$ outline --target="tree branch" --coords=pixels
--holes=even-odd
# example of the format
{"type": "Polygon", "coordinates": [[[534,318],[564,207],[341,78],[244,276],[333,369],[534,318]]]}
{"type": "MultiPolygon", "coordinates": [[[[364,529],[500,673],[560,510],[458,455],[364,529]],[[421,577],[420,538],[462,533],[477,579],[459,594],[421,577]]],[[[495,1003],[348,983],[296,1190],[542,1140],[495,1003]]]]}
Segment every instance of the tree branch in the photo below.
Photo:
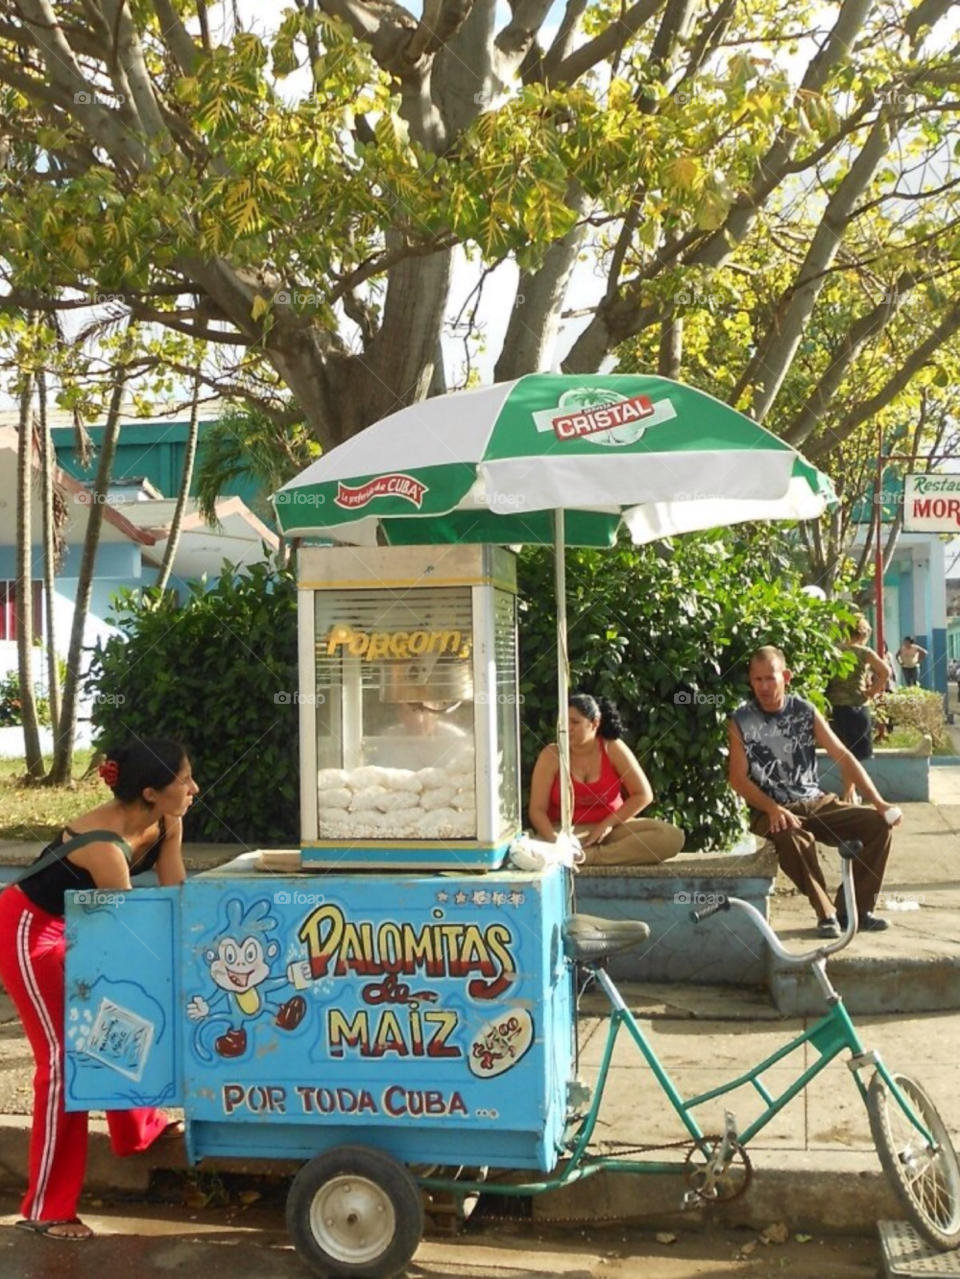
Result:
{"type": "Polygon", "coordinates": [[[409,74],[410,66],[406,52],[410,42],[420,25],[406,9],[390,0],[318,0],[319,7],[323,12],[338,18],[349,26],[357,38],[370,46],[375,60],[381,68],[398,76],[409,74]]]}
{"type": "Polygon", "coordinates": [[[510,20],[497,35],[494,42],[496,50],[506,57],[512,66],[518,65],[532,45],[552,5],[552,0],[520,0],[512,6],[512,15],[510,20]]]}
{"type": "Polygon", "coordinates": [[[431,57],[449,42],[468,18],[473,6],[473,0],[425,0],[423,13],[418,27],[409,41],[406,50],[406,58],[411,65],[415,65],[424,57],[431,57]]]}
{"type": "Polygon", "coordinates": [[[185,76],[193,76],[197,65],[197,49],[193,38],[180,18],[171,0],[152,0],[159,21],[161,36],[180,70],[185,76]]]}
{"type": "Polygon", "coordinates": [[[142,304],[134,302],[130,307],[132,315],[140,322],[160,324],[164,327],[184,334],[197,340],[214,342],[221,344],[248,347],[253,344],[253,339],[236,332],[230,332],[198,324],[189,324],[185,321],[174,318],[174,313],[160,311],[142,304]]]}
{"type": "Polygon", "coordinates": [[[807,457],[814,460],[832,449],[865,422],[875,417],[903,391],[917,372],[929,362],[943,344],[960,331],[960,303],[954,303],[934,330],[923,343],[916,347],[878,393],[857,405],[845,416],[837,427],[828,430],[823,436],[809,444],[806,450],[807,457]]]}
{"type": "Polygon", "coordinates": [[[166,131],[154,87],[147,69],[138,33],[132,19],[126,0],[101,0],[107,18],[114,34],[111,64],[111,75],[115,69],[122,73],[123,82],[131,92],[139,124],[148,137],[154,138],[164,135],[166,131]]]}
{"type": "Polygon", "coordinates": [[[643,26],[654,17],[666,0],[638,0],[618,22],[610,24],[605,31],[568,55],[560,64],[553,77],[556,83],[573,84],[590,69],[618,50],[627,38],[636,35],[643,26]]]}
{"type": "Polygon", "coordinates": [[[743,376],[739,390],[744,391],[752,383],[756,392],[750,405],[751,414],[759,422],[763,421],[779,391],[800,342],[807,323],[824,284],[826,271],[833,261],[857,201],[876,172],[900,126],[882,116],[874,124],[863,147],[855,157],[842,181],[829,199],[808,252],[793,284],[785,295],[781,316],[763,339],[743,376]]]}
{"type": "Polygon", "coordinates": [[[554,39],[542,61],[542,75],[545,82],[550,83],[556,80],[559,67],[570,53],[580,20],[586,8],[587,0],[567,0],[564,14],[554,39]]]}
{"type": "Polygon", "coordinates": [[[103,107],[96,101],[97,89],[84,76],[73,50],[66,39],[48,0],[17,0],[25,23],[25,33],[34,43],[40,52],[49,82],[68,111],[122,169],[141,169],[146,162],[147,153],[135,133],[123,123],[120,112],[103,107]]]}
{"type": "Polygon", "coordinates": [[[866,343],[884,330],[901,305],[901,298],[913,288],[918,278],[911,272],[906,272],[898,279],[896,291],[854,324],[845,335],[827,370],[821,377],[813,394],[800,409],[781,437],[799,449],[824,417],[847,372],[866,343]]]}
{"type": "MultiPolygon", "coordinates": [[[[661,308],[643,304],[643,281],[667,269],[684,253],[683,266],[717,269],[749,233],[772,192],[781,184],[800,137],[796,130],[783,126],[763,157],[756,163],[747,192],[733,203],[721,228],[705,237],[698,230],[676,240],[668,254],[657,252],[648,271],[643,272],[615,299],[611,291],[569,353],[564,366],[571,371],[595,370],[610,347],[663,318],[661,308]]],[[[851,46],[870,9],[871,0],[843,0],[836,22],[821,48],[807,66],[800,89],[818,93],[836,64],[847,59],[851,46]]],[[[570,57],[575,60],[584,50],[579,50],[570,57]]]]}

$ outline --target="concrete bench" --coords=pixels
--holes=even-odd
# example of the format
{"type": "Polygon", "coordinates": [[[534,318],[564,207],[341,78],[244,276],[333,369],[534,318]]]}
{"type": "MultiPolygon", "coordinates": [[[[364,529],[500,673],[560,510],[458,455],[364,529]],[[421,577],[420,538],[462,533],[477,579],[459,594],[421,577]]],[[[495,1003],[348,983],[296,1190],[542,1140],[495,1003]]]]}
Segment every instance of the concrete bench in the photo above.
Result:
{"type": "Polygon", "coordinates": [[[752,836],[734,852],[716,854],[684,853],[660,865],[633,867],[585,868],[575,876],[576,910],[606,918],[641,920],[651,928],[648,942],[612,958],[607,966],[615,979],[642,982],[665,982],[737,985],[764,984],[767,974],[766,944],[758,932],[740,912],[721,912],[697,926],[689,920],[691,911],[714,903],[721,896],[735,896],[749,902],[769,919],[769,902],[778,869],[773,846],[752,836]]]}
{"type": "MultiPolygon", "coordinates": [[[[908,801],[929,802],[930,792],[930,768],[932,747],[928,736],[919,746],[911,750],[892,750],[876,749],[873,758],[862,762],[863,766],[885,799],[896,803],[908,801]]],[[[817,751],[820,784],[824,791],[842,794],[843,782],[837,765],[823,752],[817,751]]]]}

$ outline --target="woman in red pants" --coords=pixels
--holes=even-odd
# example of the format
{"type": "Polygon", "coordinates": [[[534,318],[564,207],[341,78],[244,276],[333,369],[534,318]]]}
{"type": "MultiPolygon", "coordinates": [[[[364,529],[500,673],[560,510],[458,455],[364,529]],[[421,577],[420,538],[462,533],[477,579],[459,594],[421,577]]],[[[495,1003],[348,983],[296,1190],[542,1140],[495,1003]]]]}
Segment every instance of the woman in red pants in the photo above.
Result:
{"type": "MultiPolygon", "coordinates": [[[[77,819],[56,838],[23,875],[0,894],[0,977],[19,1013],[35,1057],[34,1104],[29,1163],[29,1182],[19,1226],[53,1238],[76,1240],[92,1238],[92,1231],[76,1216],[87,1158],[88,1114],[64,1111],[64,893],[80,890],[130,891],[131,877],[155,868],[160,885],[180,885],[185,877],[181,848],[183,817],[198,792],[185,751],[178,743],[146,738],[111,751],[99,771],[114,797],[77,819]]],[[[117,1155],[139,1153],[175,1127],[163,1112],[152,1108],[107,1113],[112,1148],[117,1155]]]]}

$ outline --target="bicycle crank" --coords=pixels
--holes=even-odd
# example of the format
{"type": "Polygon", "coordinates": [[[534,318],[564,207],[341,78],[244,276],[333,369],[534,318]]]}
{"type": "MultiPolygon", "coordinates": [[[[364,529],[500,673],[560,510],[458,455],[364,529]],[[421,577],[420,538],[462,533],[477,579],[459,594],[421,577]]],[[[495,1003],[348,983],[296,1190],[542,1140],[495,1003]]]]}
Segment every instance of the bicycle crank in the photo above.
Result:
{"type": "Polygon", "coordinates": [[[700,1143],[689,1150],[684,1163],[684,1178],[689,1188],[684,1197],[684,1207],[730,1202],[738,1198],[747,1190],[752,1178],[752,1165],[746,1151],[740,1146],[735,1133],[729,1126],[723,1135],[706,1135],[700,1143]]]}

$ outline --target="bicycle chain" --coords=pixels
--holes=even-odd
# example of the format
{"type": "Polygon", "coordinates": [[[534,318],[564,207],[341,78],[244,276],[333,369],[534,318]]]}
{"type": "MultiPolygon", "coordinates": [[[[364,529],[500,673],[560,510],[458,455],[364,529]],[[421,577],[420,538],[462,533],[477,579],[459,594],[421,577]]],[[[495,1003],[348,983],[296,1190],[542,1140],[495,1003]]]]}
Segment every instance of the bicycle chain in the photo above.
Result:
{"type": "MultiPolygon", "coordinates": [[[[666,1217],[688,1213],[692,1210],[711,1207],[705,1200],[698,1204],[681,1206],[673,1210],[663,1209],[652,1212],[632,1212],[628,1215],[616,1214],[581,1216],[545,1216],[534,1219],[539,1223],[546,1225],[607,1225],[616,1224],[629,1225],[648,1218],[662,1219],[666,1217]]],[[[609,1143],[610,1149],[615,1149],[617,1154],[623,1156],[675,1149],[687,1149],[691,1152],[698,1148],[698,1144],[685,1138],[674,1142],[640,1146],[622,1146],[616,1143],[609,1143]]],[[[486,1205],[479,1219],[480,1223],[514,1224],[520,1222],[530,1223],[530,1216],[516,1214],[489,1212],[486,1205]]],[[[496,1190],[480,1190],[480,1194],[487,1193],[488,1197],[496,1195],[496,1190]]],[[[502,1196],[505,1202],[518,1202],[518,1198],[502,1196]]],[[[678,1171],[682,1174],[683,1166],[678,1164],[678,1171]]],[[[525,1203],[535,1197],[530,1195],[525,1203]]]]}

